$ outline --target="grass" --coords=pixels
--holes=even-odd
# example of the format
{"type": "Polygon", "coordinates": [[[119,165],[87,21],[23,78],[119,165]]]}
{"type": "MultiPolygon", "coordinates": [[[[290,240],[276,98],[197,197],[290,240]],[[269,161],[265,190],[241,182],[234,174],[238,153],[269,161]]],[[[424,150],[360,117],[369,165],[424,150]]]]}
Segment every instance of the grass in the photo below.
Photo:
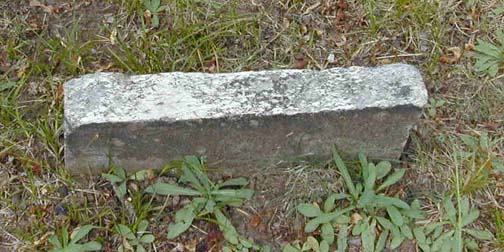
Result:
{"type": "MultiPolygon", "coordinates": [[[[76,1],[57,1],[53,6],[54,13],[45,12],[43,7],[31,7],[26,2],[0,0],[0,246],[12,247],[20,251],[47,250],[49,236],[63,229],[92,224],[103,228],[91,231],[89,239],[98,239],[105,244],[104,251],[114,250],[120,241],[119,236],[113,232],[115,224],[133,225],[136,218],[160,221],[171,216],[175,199],[161,203],[165,208],[148,204],[154,200],[139,193],[132,193],[122,201],[116,199],[112,188],[105,180],[97,178],[87,183],[76,183],[63,168],[62,90],[64,82],[78,75],[98,71],[116,71],[132,73],[147,73],[171,71],[223,72],[286,68],[303,68],[320,69],[336,66],[364,65],[369,66],[399,62],[414,64],[422,71],[431,98],[445,102],[432,113],[428,107],[420,124],[413,134],[409,160],[402,165],[409,167],[404,184],[410,194],[429,203],[427,211],[433,219],[440,214],[437,205],[444,194],[466,196],[481,211],[480,218],[472,225],[488,228],[496,239],[483,245],[490,251],[498,251],[504,244],[502,229],[504,198],[503,174],[491,166],[492,162],[504,162],[504,88],[502,72],[491,78],[474,70],[476,53],[470,49],[479,39],[494,42],[496,31],[503,30],[499,1],[483,0],[468,1],[402,0],[330,1],[302,1],[284,0],[243,2],[238,0],[200,1],[196,0],[162,1],[167,10],[159,12],[160,23],[158,28],[149,27],[144,16],[145,7],[141,1],[108,0],[83,3],[76,1]],[[462,55],[451,64],[440,62],[442,56],[451,57],[448,48],[458,47],[462,55]],[[481,146],[482,136],[487,136],[488,144],[481,146]],[[335,62],[326,61],[330,54],[334,54],[335,62]],[[468,137],[473,138],[477,145],[468,144],[468,137]],[[457,153],[463,153],[465,159],[460,159],[457,153]]],[[[297,168],[288,168],[286,187],[292,186],[284,211],[290,213],[302,190],[309,195],[320,195],[307,186],[309,178],[297,168]]],[[[172,242],[157,238],[153,245],[161,251],[175,247],[172,242]]],[[[150,220],[153,235],[164,234],[163,225],[157,226],[150,220]]],[[[195,222],[196,227],[207,232],[213,227],[195,222]]],[[[327,178],[322,186],[327,189],[336,186],[327,178]]],[[[127,185],[130,192],[142,184],[135,182],[127,185]]],[[[273,215],[266,224],[276,223],[273,215]]],[[[190,242],[176,241],[190,247],[190,242]]],[[[286,239],[279,230],[277,236],[286,239]]],[[[294,228],[285,228],[294,234],[294,228]]]]}

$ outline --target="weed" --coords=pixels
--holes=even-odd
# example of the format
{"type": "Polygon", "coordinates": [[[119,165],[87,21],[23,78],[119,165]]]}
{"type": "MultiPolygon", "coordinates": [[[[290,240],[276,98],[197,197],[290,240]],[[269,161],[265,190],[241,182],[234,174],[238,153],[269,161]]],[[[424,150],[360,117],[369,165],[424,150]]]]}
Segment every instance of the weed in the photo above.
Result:
{"type": "Polygon", "coordinates": [[[345,183],[348,193],[331,194],[324,203],[323,212],[318,206],[304,203],[298,205],[297,210],[303,215],[312,219],[305,226],[305,232],[310,233],[314,231],[321,225],[321,237],[320,248],[328,248],[334,241],[334,225],[339,224],[344,226],[340,231],[337,243],[339,251],[345,251],[347,246],[346,230],[351,230],[352,235],[361,237],[362,244],[364,251],[383,251],[389,236],[391,240],[390,248],[395,249],[407,238],[413,240],[413,234],[410,227],[412,220],[422,218],[423,213],[420,209],[420,202],[416,200],[410,205],[396,197],[386,196],[383,192],[386,188],[396,183],[403,177],[405,170],[401,169],[389,174],[392,169],[391,164],[385,160],[376,164],[367,161],[364,155],[359,155],[363,182],[354,183],[343,160],[339,155],[335,148],[333,148],[333,157],[337,167],[345,183]],[[334,210],[336,200],[347,200],[349,204],[348,208],[334,210]],[[350,216],[345,214],[351,211],[354,213],[350,216]],[[377,181],[383,182],[377,185],[377,181]]]}
{"type": "Polygon", "coordinates": [[[216,184],[211,181],[203,171],[204,169],[203,164],[196,156],[187,156],[181,168],[183,174],[179,181],[189,184],[192,188],[187,188],[176,185],[165,183],[155,183],[144,190],[149,193],[174,196],[174,195],[193,196],[191,203],[185,206],[175,214],[175,222],[170,224],[168,230],[168,239],[174,239],[189,228],[194,219],[203,217],[209,214],[213,214],[226,240],[232,244],[236,245],[240,244],[239,236],[229,220],[221,210],[225,206],[239,206],[246,200],[251,198],[253,191],[249,189],[228,189],[231,187],[242,187],[247,185],[248,181],[243,178],[237,178],[226,181],[220,184],[216,184]]]}
{"type": "Polygon", "coordinates": [[[454,152],[455,157],[454,158],[459,164],[457,165],[464,167],[463,171],[464,175],[464,181],[460,180],[461,185],[460,192],[463,195],[471,193],[487,186],[490,181],[490,176],[492,173],[496,173],[502,170],[503,164],[493,150],[498,144],[499,139],[493,139],[485,132],[481,132],[477,137],[466,135],[461,135],[460,139],[464,143],[459,146],[465,146],[464,150],[459,150],[454,152]]]}
{"type": "Polygon", "coordinates": [[[151,24],[154,29],[155,28],[159,27],[159,13],[167,8],[165,6],[161,6],[160,0],[143,0],[143,3],[147,10],[146,11],[144,15],[144,17],[150,19],[152,16],[151,22],[147,22],[151,24]]]}
{"type": "Polygon", "coordinates": [[[128,180],[132,180],[141,181],[145,180],[147,175],[147,170],[143,170],[139,171],[128,177],[124,169],[120,167],[115,165],[111,165],[112,167],[110,173],[105,173],[101,176],[111,183],[113,187],[117,197],[121,200],[126,196],[127,192],[127,184],[128,180]]]}
{"type": "Polygon", "coordinates": [[[333,146],[333,156],[337,167],[342,175],[347,189],[350,194],[345,195],[344,199],[348,200],[351,206],[354,206],[356,210],[352,216],[354,224],[352,231],[352,235],[360,235],[364,251],[382,251],[390,234],[391,240],[390,247],[393,249],[398,248],[405,238],[412,239],[413,237],[410,226],[412,220],[422,218],[423,213],[420,209],[420,202],[416,200],[410,205],[396,197],[386,196],[383,191],[388,187],[396,183],[403,177],[405,170],[400,169],[390,174],[392,168],[390,163],[386,161],[382,161],[377,164],[368,161],[364,155],[360,154],[359,157],[363,181],[354,184],[343,161],[333,146]],[[381,233],[377,239],[376,235],[380,229],[381,233]],[[378,185],[377,181],[383,181],[378,185]]]}
{"type": "Polygon", "coordinates": [[[476,52],[476,63],[474,67],[476,71],[490,76],[495,78],[501,69],[504,69],[504,33],[501,31],[499,31],[496,36],[497,39],[500,44],[500,46],[478,39],[478,43],[475,48],[476,52]]]}
{"type": "MultiPolygon", "coordinates": [[[[65,31],[64,36],[49,39],[39,38],[40,42],[44,45],[45,49],[53,55],[54,59],[54,65],[62,64],[64,72],[67,72],[73,76],[85,73],[86,71],[84,66],[91,56],[91,50],[95,42],[94,40],[88,40],[83,42],[78,18],[74,16],[71,29],[65,31]]],[[[47,72],[47,65],[36,65],[47,72]]]]}
{"type": "Polygon", "coordinates": [[[482,231],[466,227],[479,217],[479,211],[476,209],[470,209],[469,199],[462,198],[456,208],[455,206],[450,198],[446,197],[443,202],[444,215],[441,221],[430,224],[424,227],[418,227],[413,230],[418,245],[424,252],[461,251],[466,248],[472,251],[479,249],[477,243],[472,239],[468,237],[463,237],[464,234],[468,234],[474,238],[481,240],[488,240],[492,238],[492,234],[487,231],[482,231]],[[447,230],[444,228],[448,226],[447,230]]]}
{"type": "Polygon", "coordinates": [[[496,228],[497,232],[496,234],[497,242],[498,243],[500,247],[504,247],[504,215],[500,210],[496,209],[494,213],[495,219],[496,228]]]}
{"type": "Polygon", "coordinates": [[[431,118],[436,116],[438,110],[437,109],[442,107],[445,105],[446,101],[441,99],[430,98],[429,101],[429,103],[427,109],[429,117],[431,117],[431,118]]]}
{"type": "Polygon", "coordinates": [[[131,251],[140,252],[145,252],[146,250],[144,246],[150,246],[150,244],[154,242],[155,238],[154,236],[146,231],[149,224],[147,220],[141,220],[135,229],[132,230],[131,228],[125,225],[121,224],[116,224],[116,231],[124,238],[121,245],[118,249],[119,252],[131,251]],[[136,232],[132,231],[136,230],[136,232]]]}
{"type": "Polygon", "coordinates": [[[282,251],[285,252],[298,252],[307,251],[320,252],[324,252],[329,251],[329,245],[324,239],[320,244],[319,242],[316,238],[312,236],[308,236],[306,240],[302,245],[299,241],[295,241],[283,247],[282,251]]]}
{"type": "MultiPolygon", "coordinates": [[[[133,41],[119,32],[117,42],[120,50],[108,50],[117,64],[129,72],[142,73],[147,73],[169,71],[199,71],[204,70],[217,72],[235,59],[232,53],[236,50],[255,52],[259,46],[260,31],[257,22],[261,17],[257,15],[237,13],[235,4],[227,5],[213,2],[205,4],[195,4],[190,1],[176,1],[167,5],[171,14],[175,13],[166,28],[152,31],[139,29],[138,38],[133,41]],[[210,68],[205,66],[209,62],[213,64],[210,68]]],[[[247,59],[247,54],[242,57],[247,59]]]]}
{"type": "Polygon", "coordinates": [[[465,236],[466,234],[480,240],[488,240],[492,238],[492,234],[485,230],[482,231],[466,227],[475,221],[480,215],[479,211],[470,207],[469,201],[466,197],[462,197],[462,192],[460,176],[460,170],[459,160],[463,155],[454,151],[459,155],[455,155],[453,162],[455,166],[455,183],[456,208],[450,197],[445,197],[442,203],[444,212],[440,221],[435,223],[430,224],[424,227],[414,229],[414,234],[420,248],[425,252],[434,252],[449,251],[462,252],[464,248],[470,250],[474,250],[478,249],[478,245],[474,240],[469,237],[465,236]]]}
{"type": "Polygon", "coordinates": [[[86,236],[90,231],[97,227],[90,225],[84,225],[83,227],[77,227],[71,234],[69,238],[67,228],[62,229],[60,236],[54,235],[49,238],[49,242],[54,246],[51,252],[75,252],[96,251],[101,249],[101,244],[95,241],[93,241],[81,244],[77,242],[86,236]]]}
{"type": "Polygon", "coordinates": [[[323,210],[320,209],[317,205],[304,203],[297,206],[297,211],[307,218],[313,218],[305,226],[304,232],[309,233],[314,232],[320,225],[321,229],[321,236],[322,240],[320,245],[324,247],[331,245],[334,241],[335,234],[333,224],[344,223],[349,222],[349,218],[343,214],[352,211],[353,207],[342,209],[335,209],[335,201],[340,199],[346,198],[346,194],[333,194],[328,197],[324,203],[323,210]]]}

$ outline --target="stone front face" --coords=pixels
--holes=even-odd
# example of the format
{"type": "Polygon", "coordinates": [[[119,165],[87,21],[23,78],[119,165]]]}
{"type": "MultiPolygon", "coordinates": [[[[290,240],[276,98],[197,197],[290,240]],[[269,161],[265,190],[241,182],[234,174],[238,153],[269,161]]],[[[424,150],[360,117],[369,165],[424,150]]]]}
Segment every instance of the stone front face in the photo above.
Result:
{"type": "Polygon", "coordinates": [[[329,158],[331,145],[335,144],[341,152],[352,156],[361,151],[374,158],[396,159],[400,156],[410,130],[418,119],[422,108],[427,103],[427,93],[420,74],[413,66],[398,64],[374,68],[335,68],[321,71],[301,70],[285,70],[220,74],[190,73],[168,73],[148,75],[130,76],[117,73],[100,73],[88,75],[70,81],[65,86],[65,161],[72,174],[95,174],[107,169],[110,160],[130,171],[149,168],[160,168],[168,162],[186,155],[207,155],[210,166],[226,168],[243,175],[267,165],[304,158],[329,158]]]}

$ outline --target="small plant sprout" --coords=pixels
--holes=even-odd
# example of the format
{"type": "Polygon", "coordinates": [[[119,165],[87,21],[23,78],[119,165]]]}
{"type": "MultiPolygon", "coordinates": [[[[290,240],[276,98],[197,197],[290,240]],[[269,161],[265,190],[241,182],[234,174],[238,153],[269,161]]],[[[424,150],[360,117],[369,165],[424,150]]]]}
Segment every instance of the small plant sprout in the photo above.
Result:
{"type": "Polygon", "coordinates": [[[253,190],[241,188],[248,184],[247,180],[243,178],[237,178],[231,179],[220,184],[213,183],[203,171],[204,169],[202,162],[196,156],[187,156],[182,164],[181,170],[183,174],[179,182],[188,183],[192,188],[181,187],[177,185],[165,183],[157,183],[146,188],[146,192],[156,194],[173,196],[180,195],[194,197],[190,203],[175,213],[175,221],[168,226],[168,239],[174,239],[190,227],[194,219],[202,217],[210,214],[214,216],[219,227],[223,233],[224,238],[230,243],[234,245],[239,245],[241,240],[235,229],[228,218],[224,214],[221,210],[224,206],[241,206],[244,201],[250,199],[253,194],[253,190]]]}
{"type": "Polygon", "coordinates": [[[126,196],[127,192],[127,182],[130,180],[142,181],[146,179],[147,175],[147,170],[143,170],[139,171],[128,177],[124,169],[120,167],[113,165],[110,173],[105,173],[101,176],[111,183],[118,198],[122,199],[126,196]]]}
{"type": "Polygon", "coordinates": [[[285,252],[302,252],[306,251],[321,252],[328,252],[329,250],[329,246],[326,241],[325,243],[323,240],[320,244],[318,241],[315,237],[311,236],[308,236],[305,242],[301,245],[301,241],[294,241],[294,242],[283,247],[282,251],[285,252]]]}
{"type": "Polygon", "coordinates": [[[49,242],[51,243],[53,247],[50,251],[53,252],[77,252],[96,251],[102,248],[101,244],[95,241],[91,241],[86,243],[76,243],[80,240],[86,236],[90,231],[96,227],[92,225],[83,225],[85,226],[77,227],[71,234],[69,238],[67,228],[62,229],[60,235],[54,235],[49,238],[49,242]]]}
{"type": "Polygon", "coordinates": [[[328,248],[334,241],[335,234],[334,231],[334,225],[336,224],[347,223],[350,219],[347,215],[343,215],[353,209],[353,207],[349,207],[344,209],[335,209],[335,201],[340,200],[347,197],[343,194],[332,194],[325,200],[324,205],[322,211],[318,206],[314,204],[309,204],[303,203],[298,205],[297,208],[298,212],[304,216],[311,219],[305,226],[304,232],[311,233],[320,227],[321,231],[320,235],[322,239],[320,243],[320,248],[328,248]]]}
{"type": "Polygon", "coordinates": [[[151,24],[153,28],[157,28],[159,25],[159,13],[167,8],[165,6],[161,6],[161,4],[160,0],[143,0],[143,3],[146,9],[146,13],[144,16],[148,17],[152,17],[151,21],[152,23],[151,24]]]}
{"type": "Polygon", "coordinates": [[[428,113],[429,117],[435,117],[437,113],[437,109],[445,105],[445,100],[440,99],[430,98],[429,100],[428,109],[428,113]]]}
{"type": "Polygon", "coordinates": [[[119,246],[118,251],[121,252],[132,251],[139,252],[143,252],[147,251],[144,246],[152,246],[149,244],[154,243],[155,237],[147,231],[148,225],[149,224],[147,220],[142,220],[138,225],[135,232],[127,226],[122,224],[116,224],[116,230],[123,238],[122,244],[119,246]]]}
{"type": "Polygon", "coordinates": [[[475,47],[476,53],[476,63],[474,67],[476,71],[493,77],[497,76],[500,70],[504,69],[504,33],[501,31],[497,33],[496,38],[500,45],[497,45],[478,39],[478,43],[475,47]]]}

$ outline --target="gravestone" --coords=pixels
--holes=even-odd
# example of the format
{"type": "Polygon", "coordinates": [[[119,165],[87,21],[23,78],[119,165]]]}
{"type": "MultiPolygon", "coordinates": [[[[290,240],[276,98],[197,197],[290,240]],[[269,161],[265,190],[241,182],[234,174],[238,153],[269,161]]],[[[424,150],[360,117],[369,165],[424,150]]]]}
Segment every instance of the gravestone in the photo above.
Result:
{"type": "Polygon", "coordinates": [[[64,87],[65,164],[72,174],[97,174],[108,168],[111,161],[131,172],[142,169],[163,167],[167,162],[188,155],[206,156],[210,167],[223,167],[246,175],[250,169],[283,161],[311,158],[329,159],[332,145],[336,145],[344,155],[353,156],[362,151],[372,158],[389,159],[398,159],[408,138],[410,129],[414,126],[427,102],[427,93],[420,72],[413,66],[402,64],[393,64],[372,68],[358,67],[326,69],[321,71],[305,70],[282,70],[212,74],[204,73],[184,73],[178,72],[130,76],[119,73],[94,73],[71,80],[64,87]]]}

